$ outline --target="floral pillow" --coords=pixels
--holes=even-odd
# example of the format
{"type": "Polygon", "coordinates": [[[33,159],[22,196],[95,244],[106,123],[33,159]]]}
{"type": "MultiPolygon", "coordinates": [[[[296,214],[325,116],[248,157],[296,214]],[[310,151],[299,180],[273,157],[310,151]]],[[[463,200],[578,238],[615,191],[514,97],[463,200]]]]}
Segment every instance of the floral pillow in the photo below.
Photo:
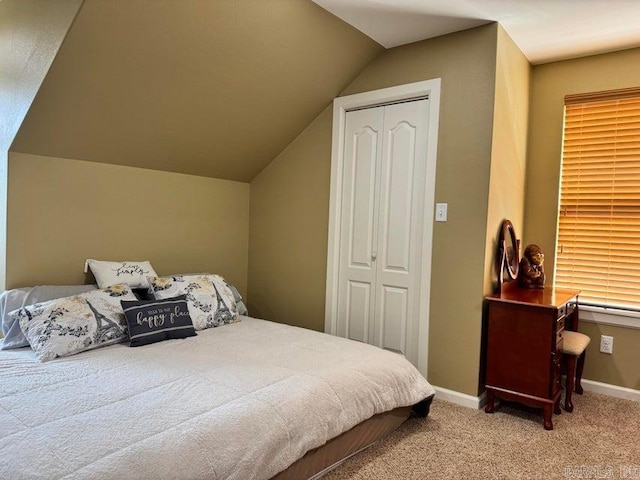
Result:
{"type": "Polygon", "coordinates": [[[182,295],[186,295],[187,304],[195,329],[199,330],[214,327],[239,321],[238,309],[232,292],[223,278],[218,275],[192,275],[188,276],[160,277],[148,277],[150,286],[156,299],[160,300],[182,295]]]}
{"type": "Polygon", "coordinates": [[[128,338],[124,314],[120,301],[137,299],[126,284],[117,284],[103,289],[98,289],[77,295],[34,304],[15,310],[9,314],[17,319],[24,334],[39,360],[43,362],[124,341],[128,338]]]}

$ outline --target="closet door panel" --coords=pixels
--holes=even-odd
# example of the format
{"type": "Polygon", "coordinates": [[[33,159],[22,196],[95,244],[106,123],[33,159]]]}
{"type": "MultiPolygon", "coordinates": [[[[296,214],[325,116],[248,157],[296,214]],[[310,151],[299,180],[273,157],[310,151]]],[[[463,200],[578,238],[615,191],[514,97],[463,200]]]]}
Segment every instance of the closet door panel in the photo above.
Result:
{"type": "Polygon", "coordinates": [[[408,295],[408,289],[385,285],[381,285],[380,288],[378,307],[381,319],[379,335],[380,336],[379,345],[383,348],[401,353],[406,356],[407,352],[408,295]]]}
{"type": "Polygon", "coordinates": [[[372,261],[371,255],[373,247],[374,235],[376,176],[376,162],[378,133],[372,130],[369,126],[365,126],[362,130],[354,135],[351,165],[352,173],[345,178],[350,183],[349,187],[351,191],[350,208],[346,212],[348,221],[351,227],[349,231],[349,267],[362,267],[370,269],[372,261]]]}
{"type": "Polygon", "coordinates": [[[338,296],[338,335],[344,336],[369,343],[373,341],[373,305],[375,293],[374,287],[376,274],[375,265],[375,254],[378,224],[377,211],[379,160],[381,154],[383,113],[381,109],[367,109],[347,113],[342,191],[340,257],[338,296]]]}
{"type": "Polygon", "coordinates": [[[420,339],[418,337],[422,238],[426,158],[428,110],[428,100],[417,101],[385,106],[384,135],[380,174],[380,196],[378,242],[378,263],[376,267],[376,284],[384,286],[377,290],[382,297],[376,304],[374,329],[376,345],[403,353],[412,363],[417,364],[420,339]]]}
{"type": "Polygon", "coordinates": [[[381,189],[384,198],[382,206],[382,218],[384,234],[382,248],[384,254],[382,258],[384,270],[402,273],[409,273],[410,267],[410,260],[413,184],[412,180],[414,169],[416,127],[404,121],[402,121],[386,132],[386,151],[383,178],[384,183],[381,189]]]}
{"type": "Polygon", "coordinates": [[[367,343],[369,342],[370,322],[372,318],[371,311],[371,293],[372,285],[368,283],[349,281],[347,296],[347,302],[346,333],[344,336],[350,339],[367,343]]]}

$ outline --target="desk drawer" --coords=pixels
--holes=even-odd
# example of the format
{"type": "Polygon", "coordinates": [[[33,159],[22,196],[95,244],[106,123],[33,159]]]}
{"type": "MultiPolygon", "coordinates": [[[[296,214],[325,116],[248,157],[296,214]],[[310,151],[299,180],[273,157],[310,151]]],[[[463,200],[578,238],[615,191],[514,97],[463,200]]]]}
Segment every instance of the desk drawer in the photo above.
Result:
{"type": "Polygon", "coordinates": [[[558,308],[557,315],[557,317],[558,319],[565,316],[567,312],[567,305],[565,304],[558,308]]]}

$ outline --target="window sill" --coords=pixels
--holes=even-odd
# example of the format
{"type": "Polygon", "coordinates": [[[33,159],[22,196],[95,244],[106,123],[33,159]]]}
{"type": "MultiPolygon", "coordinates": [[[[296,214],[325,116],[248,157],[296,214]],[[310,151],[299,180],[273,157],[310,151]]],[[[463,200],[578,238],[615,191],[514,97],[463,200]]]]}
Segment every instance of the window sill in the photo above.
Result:
{"type": "Polygon", "coordinates": [[[580,322],[584,321],[591,323],[611,325],[627,328],[640,329],[640,312],[636,312],[599,307],[591,306],[579,306],[580,310],[580,322]]]}

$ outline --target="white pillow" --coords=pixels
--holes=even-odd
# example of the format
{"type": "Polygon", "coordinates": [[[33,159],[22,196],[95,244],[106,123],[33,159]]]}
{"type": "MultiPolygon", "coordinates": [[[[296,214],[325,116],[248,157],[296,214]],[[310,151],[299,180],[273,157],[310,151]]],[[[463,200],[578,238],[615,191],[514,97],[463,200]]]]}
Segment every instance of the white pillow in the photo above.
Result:
{"type": "Polygon", "coordinates": [[[124,312],[121,305],[121,300],[137,300],[129,287],[123,283],[99,290],[94,290],[77,295],[34,304],[16,310],[8,314],[17,319],[23,332],[40,361],[46,361],[70,355],[126,340],[128,333],[124,312]]]}
{"type": "Polygon", "coordinates": [[[132,288],[148,288],[149,286],[147,279],[148,275],[153,277],[158,276],[149,261],[133,262],[135,261],[123,261],[119,262],[109,261],[102,261],[91,259],[87,259],[85,266],[85,274],[87,265],[91,269],[99,288],[105,288],[111,285],[124,283],[132,288]]]}
{"type": "Polygon", "coordinates": [[[218,275],[189,275],[191,276],[157,277],[149,277],[149,283],[156,300],[161,300],[185,294],[189,311],[196,331],[239,321],[238,308],[233,294],[223,278],[218,275]]]}

